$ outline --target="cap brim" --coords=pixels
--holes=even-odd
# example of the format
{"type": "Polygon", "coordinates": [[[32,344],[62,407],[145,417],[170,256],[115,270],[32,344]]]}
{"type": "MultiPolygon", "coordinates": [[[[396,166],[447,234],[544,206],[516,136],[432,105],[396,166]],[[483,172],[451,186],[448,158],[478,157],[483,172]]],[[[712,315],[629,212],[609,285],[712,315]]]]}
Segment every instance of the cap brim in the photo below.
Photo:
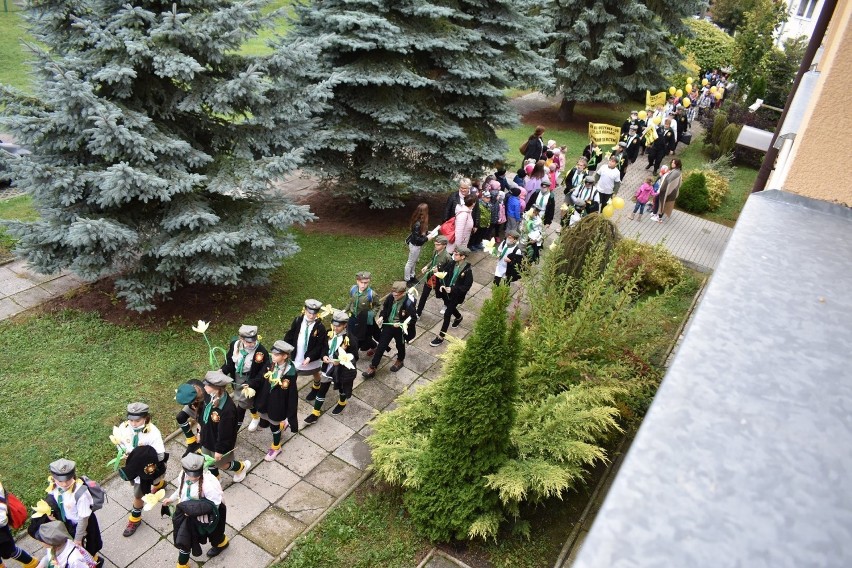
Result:
{"type": "Polygon", "coordinates": [[[70,473],[66,474],[58,474],[51,472],[51,476],[58,481],[67,481],[71,479],[76,479],[76,472],[75,470],[70,473]]]}

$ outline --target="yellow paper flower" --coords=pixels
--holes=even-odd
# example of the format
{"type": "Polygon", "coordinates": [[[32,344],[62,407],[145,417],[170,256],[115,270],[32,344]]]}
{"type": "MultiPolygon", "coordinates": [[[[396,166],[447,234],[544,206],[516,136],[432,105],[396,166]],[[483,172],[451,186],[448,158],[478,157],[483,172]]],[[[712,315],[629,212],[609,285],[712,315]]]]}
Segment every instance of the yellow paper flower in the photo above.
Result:
{"type": "Polygon", "coordinates": [[[554,251],[552,250],[556,250],[557,246],[557,242],[555,241],[549,245],[549,250],[554,251]]]}
{"type": "Polygon", "coordinates": [[[318,316],[322,319],[332,315],[336,310],[329,304],[325,304],[321,309],[318,316]]]}
{"type": "Polygon", "coordinates": [[[268,380],[271,380],[273,376],[273,372],[271,369],[264,374],[264,378],[268,380]]]}
{"type": "Polygon", "coordinates": [[[161,489],[153,494],[146,494],[141,497],[144,503],[143,511],[149,511],[159,502],[165,497],[165,489],[161,489]]]}
{"type": "Polygon", "coordinates": [[[209,326],[209,322],[205,322],[202,320],[198,320],[197,326],[192,326],[192,330],[198,333],[204,334],[207,330],[209,326]]]}
{"type": "Polygon", "coordinates": [[[247,398],[253,398],[256,394],[256,393],[255,389],[251,388],[252,387],[245,386],[242,390],[243,395],[247,398]]]}
{"type": "Polygon", "coordinates": [[[36,518],[43,516],[49,516],[52,512],[50,507],[45,500],[39,500],[34,508],[32,506],[34,513],[31,517],[36,518]]]}
{"type": "Polygon", "coordinates": [[[110,442],[117,446],[122,444],[122,432],[120,428],[116,426],[113,426],[112,433],[109,437],[110,442]]]}
{"type": "Polygon", "coordinates": [[[434,273],[434,275],[439,279],[443,279],[447,274],[447,272],[445,271],[439,271],[434,273]]]}
{"type": "Polygon", "coordinates": [[[563,213],[567,212],[567,211],[569,207],[567,203],[563,203],[561,207],[560,206],[560,211],[563,213]]]}
{"type": "Polygon", "coordinates": [[[339,363],[349,369],[354,369],[353,361],[354,357],[353,354],[348,353],[341,348],[343,347],[339,347],[337,353],[339,363]]]}

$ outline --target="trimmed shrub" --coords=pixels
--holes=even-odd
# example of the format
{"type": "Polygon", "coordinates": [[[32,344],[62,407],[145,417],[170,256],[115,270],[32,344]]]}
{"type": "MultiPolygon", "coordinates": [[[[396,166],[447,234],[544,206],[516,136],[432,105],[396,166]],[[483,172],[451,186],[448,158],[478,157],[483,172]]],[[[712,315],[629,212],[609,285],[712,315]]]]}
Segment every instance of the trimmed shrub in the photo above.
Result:
{"type": "Polygon", "coordinates": [[[730,181],[715,171],[709,170],[702,170],[706,180],[708,195],[708,203],[710,211],[715,211],[720,207],[723,200],[728,194],[730,187],[730,181]]]}
{"type": "Polygon", "coordinates": [[[724,155],[732,152],[736,145],[736,141],[741,130],[742,126],[738,124],[728,124],[722,133],[720,141],[718,145],[718,156],[724,155]]]}
{"type": "Polygon", "coordinates": [[[615,225],[599,214],[593,212],[571,227],[562,231],[559,242],[560,260],[558,271],[561,275],[580,278],[583,273],[586,258],[595,243],[602,244],[604,259],[608,260],[617,241],[621,238],[615,225]]]}
{"type": "Polygon", "coordinates": [[[660,243],[654,246],[631,239],[622,239],[616,246],[615,252],[620,266],[626,279],[632,279],[636,272],[641,270],[641,274],[636,284],[639,291],[645,293],[650,293],[662,291],[681,282],[686,274],[683,264],[660,243]]]}
{"type": "Polygon", "coordinates": [[[694,172],[689,175],[681,185],[676,203],[680,208],[690,213],[699,214],[709,211],[709,197],[707,187],[706,176],[700,172],[694,172]]]}
{"type": "Polygon", "coordinates": [[[728,125],[728,121],[727,114],[719,112],[715,115],[711,132],[711,137],[710,142],[717,147],[721,141],[723,132],[728,125]]]}

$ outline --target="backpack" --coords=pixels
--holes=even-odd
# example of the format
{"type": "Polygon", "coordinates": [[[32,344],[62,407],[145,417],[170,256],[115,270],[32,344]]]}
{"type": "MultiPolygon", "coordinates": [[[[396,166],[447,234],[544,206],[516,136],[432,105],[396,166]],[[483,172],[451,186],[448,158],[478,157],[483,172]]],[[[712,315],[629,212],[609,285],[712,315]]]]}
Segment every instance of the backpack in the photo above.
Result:
{"type": "MultiPolygon", "coordinates": [[[[373,292],[372,288],[368,288],[367,290],[367,294],[368,302],[372,303],[373,299],[373,292]]],[[[351,287],[349,292],[350,296],[354,295],[358,288],[356,284],[351,287]]]]}
{"type": "Polygon", "coordinates": [[[92,497],[93,501],[91,508],[92,511],[97,511],[103,508],[103,506],[106,500],[106,493],[100,485],[86,476],[81,476],[84,485],[77,491],[81,491],[84,487],[88,490],[92,497]]]}
{"type": "Polygon", "coordinates": [[[529,143],[529,139],[523,143],[519,148],[519,150],[522,155],[526,155],[529,143]]]}
{"type": "Polygon", "coordinates": [[[478,228],[489,228],[491,224],[491,211],[489,206],[480,200],[478,204],[479,210],[479,219],[478,228]]]}
{"type": "Polygon", "coordinates": [[[446,236],[449,243],[455,243],[455,217],[451,217],[440,226],[440,233],[445,236],[446,236]]]}
{"type": "Polygon", "coordinates": [[[9,492],[6,492],[5,497],[0,496],[0,503],[5,503],[7,508],[9,523],[13,529],[18,529],[22,527],[27,520],[29,515],[26,506],[13,494],[9,492]]]}

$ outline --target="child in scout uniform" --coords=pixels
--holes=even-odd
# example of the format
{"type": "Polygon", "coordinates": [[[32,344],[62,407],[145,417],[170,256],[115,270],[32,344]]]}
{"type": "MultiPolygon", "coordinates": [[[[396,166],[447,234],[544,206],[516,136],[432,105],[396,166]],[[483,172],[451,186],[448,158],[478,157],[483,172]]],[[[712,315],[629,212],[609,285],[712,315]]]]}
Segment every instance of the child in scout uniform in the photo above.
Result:
{"type": "Polygon", "coordinates": [[[318,317],[318,312],[323,305],[317,299],[309,299],[304,302],[304,307],[301,315],[295,318],[290,328],[284,337],[284,341],[295,347],[292,361],[296,367],[298,375],[302,376],[309,375],[313,377],[313,388],[318,389],[320,385],[320,370],[325,345],[326,331],[323,323],[318,317]]]}
{"type": "Polygon", "coordinates": [[[247,385],[261,383],[262,375],[269,365],[269,356],[267,350],[259,342],[257,326],[247,325],[241,325],[238,332],[238,336],[230,345],[221,372],[229,376],[234,380],[233,384],[234,392],[232,399],[237,407],[237,429],[241,427],[247,409],[251,409],[252,418],[248,427],[248,431],[255,431],[259,425],[260,417],[256,410],[254,400],[244,395],[243,390],[247,385]]]}
{"type": "Polygon", "coordinates": [[[445,307],[443,323],[439,335],[430,342],[430,346],[438,346],[442,344],[450,324],[451,317],[455,317],[451,327],[456,328],[461,324],[463,317],[458,310],[458,306],[463,303],[467,293],[472,286],[473,280],[472,271],[467,259],[470,253],[468,249],[461,247],[455,250],[453,254],[453,260],[446,265],[446,274],[442,279],[442,285],[439,289],[439,295],[444,301],[445,307]]]}
{"type": "Polygon", "coordinates": [[[350,316],[347,328],[349,336],[357,339],[360,350],[374,349],[376,343],[373,337],[374,329],[373,312],[376,306],[374,299],[375,293],[370,287],[371,273],[366,271],[356,273],[356,284],[351,287],[349,293],[349,302],[345,310],[350,316]]]}
{"type": "Polygon", "coordinates": [[[242,462],[236,460],[234,451],[237,437],[236,407],[226,392],[226,387],[234,380],[220,371],[208,371],[205,376],[204,383],[204,389],[206,394],[200,420],[201,449],[202,453],[215,459],[214,467],[209,468],[212,474],[218,477],[219,469],[227,470],[233,472],[233,481],[237,483],[242,482],[245,478],[251,465],[249,459],[242,462]]]}
{"type": "Polygon", "coordinates": [[[177,403],[183,405],[182,409],[176,416],[176,420],[185,437],[187,448],[187,453],[191,452],[195,452],[201,448],[197,438],[196,432],[191,421],[197,423],[200,411],[203,404],[205,393],[202,382],[194,378],[179,386],[176,392],[175,399],[177,403]]]}
{"type": "Polygon", "coordinates": [[[447,236],[439,235],[434,238],[434,251],[429,263],[421,269],[421,273],[429,276],[424,284],[423,290],[416,309],[416,313],[418,317],[422,316],[422,313],[431,291],[438,285],[434,273],[441,271],[441,267],[450,260],[449,255],[446,250],[448,242],[447,236]]]}
{"type": "Polygon", "coordinates": [[[408,295],[405,282],[398,281],[393,284],[391,293],[384,298],[380,311],[376,317],[376,324],[380,329],[379,343],[373,356],[368,370],[362,373],[362,377],[369,378],[374,377],[384,351],[390,344],[391,340],[395,340],[397,351],[397,359],[390,368],[391,372],[396,372],[403,367],[406,353],[405,348],[405,342],[413,340],[416,334],[416,322],[417,318],[415,305],[408,295]],[[408,324],[403,325],[408,320],[408,324]]]}
{"type": "Polygon", "coordinates": [[[309,424],[315,423],[321,414],[323,404],[331,383],[339,392],[338,402],[332,411],[333,415],[338,415],[345,409],[348,399],[352,394],[354,380],[358,374],[354,366],[358,359],[358,345],[357,340],[349,336],[346,329],[349,318],[346,312],[336,311],[332,317],[332,329],[328,334],[328,348],[327,353],[323,358],[323,362],[326,366],[322,378],[322,383],[318,391],[311,390],[314,397],[314,408],[312,412],[304,421],[309,424]],[[351,360],[346,364],[340,364],[341,351],[351,356],[351,360]]]}
{"type": "Polygon", "coordinates": [[[217,477],[210,472],[204,470],[204,458],[198,454],[187,454],[181,459],[182,472],[179,478],[175,480],[176,491],[160,502],[165,506],[177,504],[172,516],[173,528],[173,542],[178,551],[177,568],[188,568],[190,554],[197,556],[201,554],[200,545],[209,541],[212,545],[206,555],[211,558],[217,556],[229,546],[229,540],[225,535],[227,509],[223,500],[223,490],[217,477]]]}
{"type": "Polygon", "coordinates": [[[8,559],[12,559],[17,561],[26,568],[35,568],[39,562],[34,559],[25,551],[17,546],[9,526],[11,521],[7,505],[7,494],[1,482],[0,484],[0,568],[5,568],[4,560],[8,559]]]}
{"type": "Polygon", "coordinates": [[[120,472],[124,478],[133,484],[133,500],[128,522],[123,532],[124,537],[132,536],[139,527],[144,503],[141,496],[157,491],[165,485],[163,476],[167,459],[163,438],[158,428],[151,423],[149,406],[141,402],[135,402],[127,405],[127,419],[114,430],[115,439],[111,440],[127,454],[128,463],[120,472]],[[153,463],[153,468],[148,466],[153,463]],[[135,475],[127,475],[128,472],[135,475]]]}
{"type": "Polygon", "coordinates": [[[494,253],[498,260],[495,271],[494,285],[500,285],[504,277],[511,283],[519,279],[518,269],[523,258],[523,252],[519,242],[520,234],[513,230],[506,233],[506,240],[497,247],[494,253]]]}
{"type": "Polygon", "coordinates": [[[51,521],[40,526],[35,538],[43,543],[47,549],[47,553],[38,564],[38,568],[90,568],[103,565],[103,559],[97,560],[71,538],[65,525],[60,521],[51,521]]]}
{"type": "Polygon", "coordinates": [[[262,428],[269,427],[272,434],[272,444],[264,459],[272,462],[281,452],[281,437],[285,419],[293,432],[298,432],[297,408],[298,401],[297,370],[290,358],[295,347],[283,340],[276,340],[273,345],[270,354],[271,361],[264,375],[263,383],[256,387],[257,392],[255,396],[261,417],[260,424],[262,428]]]}
{"type": "Polygon", "coordinates": [[[27,531],[31,536],[40,540],[39,533],[42,527],[52,521],[57,521],[64,525],[66,538],[73,534],[73,541],[93,557],[99,567],[104,561],[97,556],[103,545],[98,519],[92,509],[94,502],[92,495],[83,480],[76,477],[76,463],[66,459],[59,459],[49,464],[50,479],[46,491],[47,495],[44,500],[50,509],[50,513],[45,515],[34,514],[27,531]]]}
{"type": "Polygon", "coordinates": [[[521,242],[526,248],[526,256],[530,262],[538,262],[543,239],[543,224],[540,214],[541,210],[537,204],[534,202],[525,218],[522,228],[521,236],[522,234],[521,242]]]}

